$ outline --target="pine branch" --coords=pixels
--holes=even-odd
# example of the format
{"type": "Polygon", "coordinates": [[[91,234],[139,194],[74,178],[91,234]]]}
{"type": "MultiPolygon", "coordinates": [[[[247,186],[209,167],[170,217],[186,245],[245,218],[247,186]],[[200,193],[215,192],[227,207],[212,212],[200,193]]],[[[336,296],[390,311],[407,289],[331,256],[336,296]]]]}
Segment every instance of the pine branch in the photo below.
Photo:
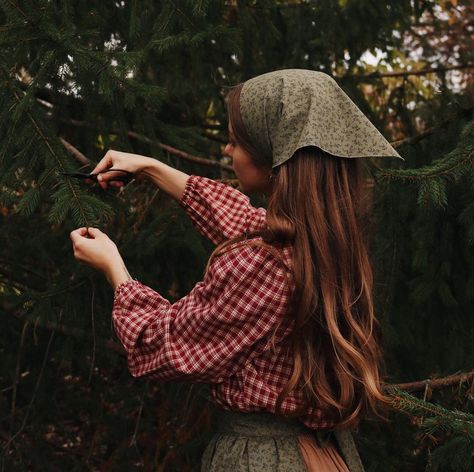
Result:
{"type": "Polygon", "coordinates": [[[17,3],[12,0],[7,0],[10,5],[20,12],[25,19],[27,19],[28,18],[26,14],[17,4],[17,3]]]}
{"type": "Polygon", "coordinates": [[[204,129],[202,130],[210,130],[225,131],[225,129],[223,125],[217,124],[205,124],[200,126],[204,129]]]}
{"type": "Polygon", "coordinates": [[[82,153],[75,147],[63,138],[59,136],[59,139],[64,146],[76,160],[80,162],[81,164],[88,165],[90,164],[90,160],[82,153]]]}
{"type": "Polygon", "coordinates": [[[460,169],[473,162],[474,150],[469,152],[465,152],[463,157],[458,159],[452,159],[451,165],[438,165],[434,166],[431,164],[422,168],[411,170],[396,170],[388,171],[385,169],[378,169],[376,180],[381,179],[386,179],[401,180],[419,182],[423,180],[436,178],[437,177],[448,177],[456,173],[460,169]]]}
{"type": "MultiPolygon", "coordinates": [[[[66,171],[60,158],[56,154],[53,149],[48,138],[44,134],[34,118],[28,110],[27,115],[33,126],[36,131],[57,163],[58,167],[64,171],[66,171]]],[[[74,187],[71,183],[69,179],[67,179],[66,183],[69,187],[71,193],[76,201],[77,205],[76,207],[79,211],[81,215],[83,223],[87,226],[91,226],[80,201],[80,199],[76,192],[74,187]]],[[[18,103],[22,102],[16,93],[17,92],[13,92],[14,96],[18,103]]],[[[44,176],[43,181],[52,173],[54,169],[52,169],[44,176]]]]}
{"type": "MultiPolygon", "coordinates": [[[[202,165],[221,168],[228,171],[233,172],[233,167],[220,162],[196,156],[163,143],[151,139],[134,131],[127,131],[126,134],[128,137],[147,144],[159,147],[171,154],[188,161],[202,165]]],[[[63,120],[74,126],[83,127],[90,127],[82,121],[72,119],[70,120],[63,120]]],[[[108,133],[116,135],[121,135],[122,131],[115,129],[111,129],[108,133]]]]}
{"type": "MultiPolygon", "coordinates": [[[[452,70],[460,70],[474,68],[474,64],[460,64],[460,65],[440,67],[430,68],[418,70],[410,71],[406,71],[386,72],[382,73],[378,72],[374,72],[369,74],[359,75],[348,75],[340,78],[348,79],[349,77],[359,81],[361,80],[376,79],[388,77],[400,77],[425,75],[431,73],[444,72],[452,70]]],[[[335,77],[336,81],[339,77],[335,77]]]]}
{"type": "Polygon", "coordinates": [[[227,139],[218,135],[214,134],[209,131],[205,130],[204,129],[201,133],[203,136],[209,139],[219,143],[222,144],[227,144],[227,139]]]}
{"type": "Polygon", "coordinates": [[[391,145],[396,148],[401,147],[399,146],[410,144],[414,144],[418,142],[427,137],[431,136],[438,128],[439,127],[432,127],[414,136],[409,137],[399,140],[391,142],[391,145]]]}
{"type": "Polygon", "coordinates": [[[396,409],[400,411],[424,418],[425,416],[436,417],[443,417],[450,421],[458,421],[472,427],[474,426],[474,415],[457,410],[448,410],[439,405],[428,402],[411,395],[408,393],[394,387],[392,387],[390,393],[392,397],[392,406],[396,409]]]}
{"type": "Polygon", "coordinates": [[[456,374],[441,378],[428,379],[424,380],[405,383],[395,384],[391,384],[387,387],[393,387],[398,388],[405,391],[417,391],[424,390],[427,386],[431,389],[439,389],[472,381],[474,380],[474,370],[467,373],[456,374]]]}
{"type": "Polygon", "coordinates": [[[175,4],[173,0],[169,0],[170,3],[172,4],[174,9],[182,16],[183,16],[194,29],[197,29],[196,26],[188,16],[175,4]]]}
{"type": "MultiPolygon", "coordinates": [[[[216,167],[232,172],[233,172],[233,167],[225,164],[218,161],[214,161],[193,155],[161,142],[153,140],[145,136],[133,131],[127,131],[126,134],[128,137],[147,144],[159,147],[171,154],[194,163],[207,166],[216,167]]],[[[76,148],[71,144],[67,142],[64,138],[59,138],[67,150],[82,164],[86,165],[90,164],[90,160],[76,148]]],[[[66,120],[62,119],[61,121],[77,127],[85,127],[92,128],[82,121],[73,119],[66,120]]],[[[208,138],[221,143],[225,143],[226,139],[215,136],[210,133],[203,132],[204,136],[208,138]]],[[[49,108],[54,108],[53,104],[42,99],[37,99],[38,102],[49,108]]],[[[109,132],[116,135],[121,135],[123,131],[115,129],[111,129],[109,132]]]]}
{"type": "Polygon", "coordinates": [[[223,164],[218,161],[211,161],[208,159],[202,158],[195,156],[193,156],[183,151],[181,151],[168,145],[160,143],[159,146],[166,151],[177,156],[192,162],[210,166],[217,167],[233,172],[233,168],[229,165],[223,164]]]}
{"type": "Polygon", "coordinates": [[[430,136],[436,132],[446,128],[453,123],[457,122],[465,116],[469,116],[472,112],[473,108],[471,107],[464,110],[457,112],[452,112],[449,118],[440,123],[417,134],[416,135],[407,137],[400,140],[392,141],[390,143],[393,147],[397,148],[404,145],[415,144],[424,139],[430,136]]]}
{"type": "MultiPolygon", "coordinates": [[[[437,126],[428,129],[416,135],[407,137],[403,139],[389,142],[393,147],[397,148],[403,145],[418,143],[421,140],[430,136],[435,132],[449,125],[453,120],[449,119],[437,126]]],[[[183,152],[170,146],[166,149],[169,153],[203,165],[214,166],[233,172],[232,167],[218,162],[205,159],[185,153],[187,156],[182,155],[183,152]]],[[[227,139],[218,135],[211,133],[210,130],[216,130],[223,131],[222,125],[204,125],[201,134],[205,137],[216,142],[223,144],[227,144],[227,139]]],[[[154,145],[159,147],[168,146],[132,131],[127,131],[127,136],[141,142],[154,145]]],[[[72,119],[61,119],[61,121],[78,127],[88,127],[83,121],[72,119]]],[[[90,162],[79,150],[77,156],[79,162],[86,164],[90,162]],[[83,156],[83,158],[78,157],[83,156]]],[[[48,108],[54,107],[51,103],[37,97],[37,101],[48,108]]],[[[120,130],[112,129],[109,133],[118,135],[122,133],[120,130]]],[[[71,148],[71,154],[74,154],[71,148]]]]}

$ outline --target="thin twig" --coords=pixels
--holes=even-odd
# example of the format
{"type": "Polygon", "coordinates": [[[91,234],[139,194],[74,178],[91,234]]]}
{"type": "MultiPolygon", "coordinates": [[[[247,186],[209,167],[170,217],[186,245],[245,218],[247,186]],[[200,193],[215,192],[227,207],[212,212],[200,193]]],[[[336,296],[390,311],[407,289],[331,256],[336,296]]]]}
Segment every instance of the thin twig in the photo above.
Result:
{"type": "MultiPolygon", "coordinates": [[[[15,438],[21,434],[25,427],[39,388],[49,355],[50,350],[54,336],[55,332],[52,332],[49,338],[41,366],[33,392],[32,396],[26,410],[22,423],[20,427],[14,435],[10,437],[8,441],[4,447],[7,452],[10,445],[15,439],[15,438]]],[[[58,317],[60,322],[62,318],[63,310],[61,310],[58,317]]]]}
{"type": "Polygon", "coordinates": [[[26,14],[16,3],[11,0],[8,0],[8,2],[22,14],[24,18],[28,18],[26,14]]]}
{"type": "Polygon", "coordinates": [[[138,447],[137,442],[137,437],[145,400],[149,385],[149,381],[147,381],[145,385],[143,393],[141,399],[138,413],[133,435],[132,436],[129,447],[133,446],[135,449],[139,458],[141,465],[143,465],[143,458],[138,447]]]}
{"type": "Polygon", "coordinates": [[[169,0],[175,10],[185,18],[193,28],[196,28],[196,26],[184,12],[175,4],[173,0],[169,0]]]}
{"type": "Polygon", "coordinates": [[[396,148],[403,145],[409,144],[413,144],[433,134],[436,130],[440,128],[441,127],[432,127],[414,136],[391,142],[391,145],[396,148]]]}
{"type": "Polygon", "coordinates": [[[93,344],[92,351],[92,356],[90,369],[87,384],[90,385],[93,373],[95,363],[96,349],[96,339],[95,320],[94,307],[95,287],[90,277],[89,279],[92,288],[91,301],[91,313],[92,335],[93,344]]]}
{"type": "Polygon", "coordinates": [[[161,192],[159,186],[154,192],[150,199],[149,200],[145,205],[145,207],[140,209],[138,218],[132,227],[132,232],[136,234],[139,226],[143,223],[145,217],[157,195],[161,192]]]}
{"type": "Polygon", "coordinates": [[[19,382],[20,377],[21,355],[23,349],[26,332],[29,322],[25,320],[22,331],[20,340],[20,344],[18,350],[16,366],[15,371],[15,378],[13,384],[13,388],[11,406],[11,415],[12,421],[15,413],[16,403],[17,389],[19,382]]]}

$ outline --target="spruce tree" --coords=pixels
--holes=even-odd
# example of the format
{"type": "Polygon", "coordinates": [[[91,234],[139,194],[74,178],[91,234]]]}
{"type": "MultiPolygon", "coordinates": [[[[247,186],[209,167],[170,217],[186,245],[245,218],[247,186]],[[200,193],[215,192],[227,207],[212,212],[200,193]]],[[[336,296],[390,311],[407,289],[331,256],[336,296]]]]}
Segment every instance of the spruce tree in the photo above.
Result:
{"type": "MultiPolygon", "coordinates": [[[[3,470],[197,470],[213,417],[206,384],[153,383],[131,378],[110,324],[113,293],[103,276],[74,260],[68,233],[79,226],[97,226],[115,241],[132,275],[174,302],[189,292],[201,276],[213,246],[196,232],[178,204],[149,184],[133,182],[121,190],[104,191],[61,176],[62,171],[90,171],[110,148],[152,156],[190,174],[202,175],[238,185],[221,149],[226,140],[225,90],[250,77],[278,68],[306,68],[328,72],[406,159],[404,163],[370,160],[374,199],[372,247],[377,314],[381,322],[393,410],[389,424],[368,417],[355,436],[367,471],[474,470],[473,391],[474,206],[473,151],[474,136],[472,78],[465,66],[473,63],[468,2],[338,0],[311,1],[121,0],[114,2],[23,0],[0,0],[0,203],[1,215],[0,276],[1,311],[0,434],[3,470]],[[438,52],[446,63],[437,63],[431,41],[419,34],[419,27],[429,28],[430,38],[447,38],[438,52]],[[359,60],[366,51],[384,50],[386,58],[374,67],[359,60]],[[449,68],[460,64],[461,81],[457,91],[449,79],[449,68]],[[436,379],[460,372],[468,373],[454,384],[449,381],[436,383],[436,379]],[[425,48],[420,58],[409,56],[418,40],[425,48]],[[410,386],[398,384],[424,380],[410,386]]],[[[266,205],[259,195],[250,196],[255,204],[266,205]]]]}

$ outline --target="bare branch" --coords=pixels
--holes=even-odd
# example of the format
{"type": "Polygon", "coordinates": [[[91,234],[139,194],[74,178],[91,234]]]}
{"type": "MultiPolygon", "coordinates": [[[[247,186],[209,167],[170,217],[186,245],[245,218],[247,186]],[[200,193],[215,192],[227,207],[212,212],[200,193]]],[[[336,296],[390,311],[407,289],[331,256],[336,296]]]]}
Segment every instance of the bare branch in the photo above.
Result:
{"type": "Polygon", "coordinates": [[[376,79],[386,77],[399,77],[417,75],[424,75],[430,73],[443,72],[453,70],[458,70],[465,69],[474,68],[474,64],[466,64],[464,65],[448,66],[444,67],[430,68],[419,70],[406,71],[386,72],[382,73],[378,72],[374,72],[369,74],[361,75],[355,75],[349,76],[357,80],[372,79],[376,79]]]}
{"type": "Polygon", "coordinates": [[[221,144],[225,144],[227,143],[227,139],[224,138],[219,135],[214,134],[211,132],[207,130],[203,130],[201,134],[207,138],[221,144]]]}
{"type": "Polygon", "coordinates": [[[59,136],[59,139],[69,153],[79,162],[84,165],[86,165],[90,164],[90,160],[82,153],[75,147],[63,138],[59,136]]]}
{"type": "MultiPolygon", "coordinates": [[[[192,162],[202,165],[216,167],[233,172],[233,168],[230,166],[217,161],[213,161],[209,159],[196,156],[163,143],[151,139],[134,131],[127,131],[126,134],[128,137],[147,144],[157,146],[169,153],[186,160],[192,162]]],[[[82,121],[72,119],[66,121],[74,126],[82,127],[83,126],[88,126],[82,121]]],[[[122,131],[115,129],[111,129],[109,133],[118,135],[122,134],[122,131]]]]}
{"type": "Polygon", "coordinates": [[[457,374],[441,378],[429,379],[418,381],[406,383],[396,384],[390,384],[389,386],[397,387],[402,390],[409,391],[417,391],[424,390],[428,384],[431,389],[441,388],[458,385],[474,380],[474,370],[467,373],[457,374]]]}
{"type": "MultiPolygon", "coordinates": [[[[153,144],[158,146],[169,153],[177,156],[189,161],[204,165],[222,168],[229,171],[233,171],[233,168],[230,166],[222,163],[218,161],[212,161],[208,159],[195,156],[185,152],[163,143],[159,142],[155,142],[149,138],[132,131],[128,131],[127,134],[129,137],[149,144],[153,144]]],[[[121,133],[117,130],[111,130],[111,133],[117,134],[121,133]]]]}

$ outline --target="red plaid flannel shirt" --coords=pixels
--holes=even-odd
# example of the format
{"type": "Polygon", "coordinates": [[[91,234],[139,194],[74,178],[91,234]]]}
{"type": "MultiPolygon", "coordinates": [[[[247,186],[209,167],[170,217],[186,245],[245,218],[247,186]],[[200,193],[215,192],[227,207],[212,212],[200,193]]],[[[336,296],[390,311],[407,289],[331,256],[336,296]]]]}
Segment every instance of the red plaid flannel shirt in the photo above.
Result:
{"type": "MultiPolygon", "coordinates": [[[[223,408],[244,411],[274,411],[278,394],[286,384],[292,372],[292,357],[288,354],[293,321],[289,313],[288,301],[294,287],[283,264],[265,248],[246,245],[246,240],[234,244],[231,250],[215,258],[203,280],[197,283],[190,293],[172,304],[154,290],[136,280],[125,281],[117,286],[114,293],[113,322],[115,330],[127,353],[129,370],[134,377],[146,376],[152,379],[210,383],[213,400],[223,408]],[[270,339],[275,335],[273,347],[270,339]]],[[[192,174],[188,179],[180,204],[198,230],[216,245],[240,234],[266,228],[266,209],[252,207],[247,196],[228,185],[192,174]]],[[[312,408],[301,419],[309,428],[323,428],[333,426],[318,409],[312,408]]],[[[283,412],[292,412],[303,401],[299,389],[283,401],[283,412]]],[[[278,248],[286,263],[291,267],[291,244],[278,248]]]]}

